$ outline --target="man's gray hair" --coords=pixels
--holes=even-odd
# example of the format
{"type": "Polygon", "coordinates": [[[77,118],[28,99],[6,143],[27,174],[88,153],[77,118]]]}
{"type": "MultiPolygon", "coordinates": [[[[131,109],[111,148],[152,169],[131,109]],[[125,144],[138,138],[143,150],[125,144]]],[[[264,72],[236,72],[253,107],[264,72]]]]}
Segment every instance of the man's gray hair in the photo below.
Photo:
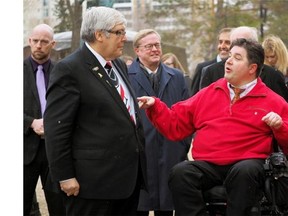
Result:
{"type": "Polygon", "coordinates": [[[255,27],[243,26],[239,26],[241,27],[237,27],[233,29],[232,30],[230,35],[230,39],[232,43],[233,41],[234,40],[240,38],[250,39],[251,40],[258,41],[258,36],[257,29],[255,27]]]}
{"type": "Polygon", "coordinates": [[[123,24],[126,28],[127,22],[127,21],[122,13],[112,8],[106,7],[92,7],[88,9],[87,10],[83,17],[80,34],[81,34],[81,38],[85,41],[89,42],[93,42],[96,40],[95,36],[95,32],[97,31],[106,30],[110,30],[115,26],[121,24],[123,24]]]}

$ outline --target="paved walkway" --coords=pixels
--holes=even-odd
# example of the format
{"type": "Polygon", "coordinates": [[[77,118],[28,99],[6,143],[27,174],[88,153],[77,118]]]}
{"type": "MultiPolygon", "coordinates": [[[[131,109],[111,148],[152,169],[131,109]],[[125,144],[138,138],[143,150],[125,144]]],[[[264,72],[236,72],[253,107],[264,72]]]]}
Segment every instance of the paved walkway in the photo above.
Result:
{"type": "Polygon", "coordinates": [[[41,216],[49,216],[49,215],[45,199],[44,193],[42,189],[42,185],[39,177],[38,183],[36,189],[37,201],[38,201],[41,214],[41,216]]]}

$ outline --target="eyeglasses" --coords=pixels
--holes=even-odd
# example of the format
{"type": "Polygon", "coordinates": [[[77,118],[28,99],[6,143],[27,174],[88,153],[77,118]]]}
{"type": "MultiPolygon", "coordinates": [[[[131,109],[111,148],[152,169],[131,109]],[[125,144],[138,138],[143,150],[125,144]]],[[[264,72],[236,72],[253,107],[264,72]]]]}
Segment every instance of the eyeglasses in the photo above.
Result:
{"type": "Polygon", "coordinates": [[[144,46],[139,45],[138,47],[143,47],[147,50],[152,50],[155,45],[156,50],[157,49],[160,49],[161,48],[161,44],[159,43],[155,43],[157,44],[152,44],[142,45],[144,46]]]}
{"type": "Polygon", "coordinates": [[[125,36],[126,35],[126,31],[124,30],[118,30],[114,31],[110,30],[104,30],[107,31],[109,33],[110,33],[114,34],[119,37],[120,36],[125,36]]]}

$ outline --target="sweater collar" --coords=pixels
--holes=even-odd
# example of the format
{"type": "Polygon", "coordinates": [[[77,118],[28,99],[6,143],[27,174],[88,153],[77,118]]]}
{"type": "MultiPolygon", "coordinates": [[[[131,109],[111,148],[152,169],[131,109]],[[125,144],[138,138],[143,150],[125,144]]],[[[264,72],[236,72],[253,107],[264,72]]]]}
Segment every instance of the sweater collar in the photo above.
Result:
{"type": "MultiPolygon", "coordinates": [[[[267,89],[268,87],[262,82],[261,78],[258,77],[256,80],[253,81],[257,82],[254,86],[253,84],[251,89],[248,89],[249,91],[245,94],[248,96],[266,96],[267,94],[267,89]]],[[[229,95],[230,93],[228,85],[230,85],[229,84],[225,78],[222,78],[218,80],[213,84],[211,85],[214,85],[215,90],[220,89],[221,89],[227,93],[229,95]]],[[[248,88],[249,88],[248,86],[250,85],[247,85],[248,88]]],[[[249,83],[252,84],[254,83],[249,83]]]]}

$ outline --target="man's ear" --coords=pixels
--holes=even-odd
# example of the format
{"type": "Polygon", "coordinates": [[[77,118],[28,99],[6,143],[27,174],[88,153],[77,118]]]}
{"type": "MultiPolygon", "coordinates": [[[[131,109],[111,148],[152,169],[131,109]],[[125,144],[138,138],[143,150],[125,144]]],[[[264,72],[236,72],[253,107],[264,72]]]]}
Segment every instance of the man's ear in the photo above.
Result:
{"type": "Polygon", "coordinates": [[[54,40],[50,43],[52,44],[52,48],[54,48],[56,46],[57,42],[54,40]]]}
{"type": "Polygon", "coordinates": [[[103,41],[104,32],[100,31],[97,31],[93,34],[95,34],[95,37],[97,41],[103,41]]]}
{"type": "Polygon", "coordinates": [[[249,69],[249,73],[252,74],[257,72],[257,67],[258,67],[256,63],[252,64],[250,64],[249,69]]]}
{"type": "Polygon", "coordinates": [[[138,57],[138,52],[140,51],[138,47],[135,47],[134,50],[135,53],[138,57]]]}

